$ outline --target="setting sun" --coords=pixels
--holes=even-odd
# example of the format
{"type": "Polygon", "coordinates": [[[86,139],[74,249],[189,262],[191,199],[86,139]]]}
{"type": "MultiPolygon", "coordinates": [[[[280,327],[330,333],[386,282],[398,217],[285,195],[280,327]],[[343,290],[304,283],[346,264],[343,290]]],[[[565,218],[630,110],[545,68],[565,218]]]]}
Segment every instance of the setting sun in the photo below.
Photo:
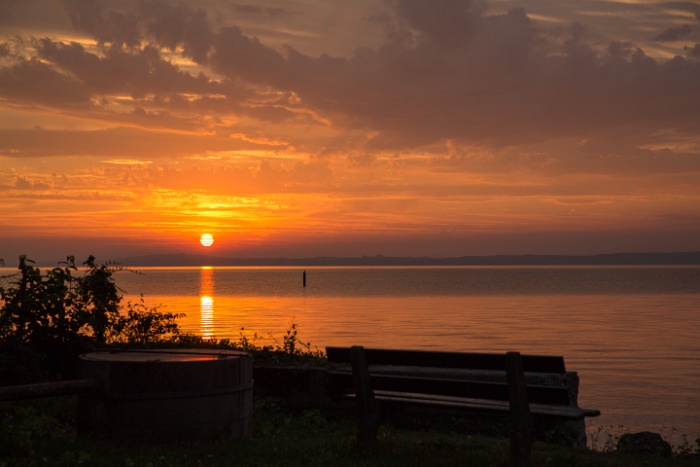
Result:
{"type": "Polygon", "coordinates": [[[208,247],[212,245],[214,241],[213,236],[209,234],[203,234],[200,239],[200,242],[203,246],[208,247]]]}

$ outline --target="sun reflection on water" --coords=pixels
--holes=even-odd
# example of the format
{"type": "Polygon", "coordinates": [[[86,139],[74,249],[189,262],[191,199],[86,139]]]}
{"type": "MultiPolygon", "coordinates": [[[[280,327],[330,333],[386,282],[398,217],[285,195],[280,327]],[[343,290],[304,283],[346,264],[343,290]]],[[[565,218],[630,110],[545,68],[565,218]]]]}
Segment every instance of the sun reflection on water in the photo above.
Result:
{"type": "Polygon", "coordinates": [[[200,335],[205,339],[211,339],[214,334],[214,287],[213,268],[206,266],[201,268],[200,277],[200,335]]]}

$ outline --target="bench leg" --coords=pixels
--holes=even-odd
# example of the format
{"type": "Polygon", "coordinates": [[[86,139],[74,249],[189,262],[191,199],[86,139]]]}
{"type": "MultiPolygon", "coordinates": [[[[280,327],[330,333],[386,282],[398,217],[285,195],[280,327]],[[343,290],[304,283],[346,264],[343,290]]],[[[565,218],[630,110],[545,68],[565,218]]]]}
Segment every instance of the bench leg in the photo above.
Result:
{"type": "Polygon", "coordinates": [[[520,354],[516,352],[507,352],[506,357],[506,368],[508,387],[511,424],[511,462],[514,467],[528,467],[532,465],[531,453],[534,440],[534,426],[529,407],[529,403],[523,368],[520,354]]]}
{"type": "Polygon", "coordinates": [[[375,447],[376,443],[379,421],[379,414],[378,407],[375,400],[370,378],[368,364],[364,348],[360,346],[353,346],[350,350],[351,364],[355,391],[358,426],[358,431],[357,438],[358,444],[361,449],[371,449],[375,447]]]}

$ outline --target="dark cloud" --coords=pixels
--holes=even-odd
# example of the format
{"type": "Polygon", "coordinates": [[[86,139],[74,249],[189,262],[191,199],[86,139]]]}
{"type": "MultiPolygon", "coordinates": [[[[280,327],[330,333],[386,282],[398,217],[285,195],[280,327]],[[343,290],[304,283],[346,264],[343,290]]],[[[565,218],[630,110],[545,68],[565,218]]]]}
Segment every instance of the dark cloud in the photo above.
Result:
{"type": "Polygon", "coordinates": [[[216,92],[217,87],[202,75],[196,76],[183,72],[171,63],[163,59],[157,49],[149,45],[141,49],[127,52],[120,48],[112,47],[105,49],[102,56],[87,52],[81,44],[57,42],[44,38],[37,45],[39,56],[76,77],[94,93],[103,94],[119,92],[126,92],[135,97],[141,97],[149,93],[159,94],[180,93],[207,93],[216,92]]]}
{"type": "Polygon", "coordinates": [[[673,27],[669,28],[663,32],[655,36],[653,40],[658,42],[675,41],[681,40],[682,38],[687,36],[693,32],[695,28],[689,25],[681,25],[683,26],[673,27]]]}
{"type": "Polygon", "coordinates": [[[251,82],[267,84],[273,81],[280,81],[280,88],[284,85],[282,77],[287,74],[284,69],[285,61],[282,55],[275,50],[262,44],[257,38],[251,38],[247,36],[237,27],[225,27],[215,36],[214,51],[206,63],[213,66],[215,70],[230,77],[239,77],[251,82]]]}
{"type": "Polygon", "coordinates": [[[250,4],[235,4],[230,7],[235,13],[242,16],[257,17],[268,17],[273,18],[289,16],[290,12],[283,8],[266,7],[250,4]]]}
{"type": "MultiPolygon", "coordinates": [[[[552,31],[531,20],[523,8],[490,15],[485,2],[474,0],[392,0],[387,3],[394,9],[381,18],[386,30],[384,41],[375,47],[360,49],[350,57],[309,56],[291,47],[274,48],[231,24],[216,30],[203,9],[163,0],[139,1],[134,11],[118,11],[91,0],[64,0],[75,27],[92,34],[104,46],[100,52],[87,51],[82,44],[41,40],[38,49],[40,59],[2,70],[3,94],[31,98],[30,88],[44,81],[71,91],[60,95],[37,90],[36,98],[84,102],[91,96],[123,92],[151,104],[203,114],[215,110],[249,116],[272,123],[314,114],[340,127],[373,132],[367,148],[394,149],[434,144],[446,140],[460,140],[493,147],[546,141],[553,137],[581,137],[610,128],[644,128],[647,132],[669,127],[696,134],[700,129],[700,65],[693,52],[664,61],[654,59],[633,43],[615,42],[602,52],[588,43],[586,29],[578,24],[552,31]],[[180,68],[163,55],[161,47],[180,54],[196,63],[204,71],[197,76],[180,68]],[[21,84],[20,74],[37,73],[21,84]]],[[[672,28],[657,36],[657,40],[670,40],[692,33],[691,26],[672,28]]],[[[233,5],[241,12],[261,14],[267,11],[250,4],[233,5]]],[[[688,9],[688,5],[679,2],[667,7],[688,9]]]]}
{"type": "Polygon", "coordinates": [[[204,61],[212,45],[214,34],[205,10],[192,8],[180,3],[175,4],[163,0],[149,1],[142,0],[140,4],[139,13],[146,22],[145,28],[148,34],[152,35],[161,46],[174,50],[179,46],[183,46],[186,55],[191,57],[196,61],[200,62],[204,61]]]}
{"type": "Polygon", "coordinates": [[[677,58],[666,63],[657,62],[635,46],[614,44],[606,56],[599,53],[582,41],[579,27],[573,29],[561,48],[542,34],[520,9],[504,15],[473,18],[472,37],[458,47],[453,43],[440,45],[426,29],[408,34],[394,34],[377,50],[364,51],[346,61],[306,57],[293,53],[277,61],[278,71],[269,76],[283,76],[305,100],[326,111],[352,117],[354,122],[382,132],[372,141],[379,147],[413,146],[445,138],[463,138],[495,144],[508,144],[546,138],[553,134],[582,134],[611,125],[628,125],[657,119],[661,125],[684,123],[699,126],[693,110],[698,104],[699,65],[677,58]],[[288,79],[302,73],[305,79],[288,79]]]}
{"type": "Polygon", "coordinates": [[[443,46],[454,47],[464,44],[474,33],[486,8],[486,2],[471,0],[443,0],[436,2],[421,0],[395,0],[394,4],[400,17],[406,20],[409,25],[423,35],[443,46]]]}
{"type": "Polygon", "coordinates": [[[138,14],[133,11],[120,11],[113,9],[106,10],[103,0],[62,0],[72,24],[80,31],[89,33],[99,42],[134,47],[140,45],[141,37],[138,14]]]}
{"type": "Polygon", "coordinates": [[[53,68],[35,58],[28,60],[24,60],[13,66],[0,68],[0,96],[11,101],[18,101],[31,102],[54,106],[83,106],[90,103],[90,94],[78,81],[57,71],[53,68]]]}

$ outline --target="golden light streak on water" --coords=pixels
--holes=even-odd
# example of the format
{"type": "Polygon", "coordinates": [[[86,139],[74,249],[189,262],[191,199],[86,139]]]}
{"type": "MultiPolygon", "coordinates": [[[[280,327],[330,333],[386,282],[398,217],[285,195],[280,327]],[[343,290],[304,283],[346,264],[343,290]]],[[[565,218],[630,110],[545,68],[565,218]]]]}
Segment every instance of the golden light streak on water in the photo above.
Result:
{"type": "Polygon", "coordinates": [[[212,338],[214,334],[214,301],[212,296],[200,296],[200,334],[203,338],[208,340],[212,338]]]}
{"type": "Polygon", "coordinates": [[[201,267],[200,278],[200,335],[205,339],[211,339],[214,335],[214,281],[212,268],[208,266],[201,267]]]}

